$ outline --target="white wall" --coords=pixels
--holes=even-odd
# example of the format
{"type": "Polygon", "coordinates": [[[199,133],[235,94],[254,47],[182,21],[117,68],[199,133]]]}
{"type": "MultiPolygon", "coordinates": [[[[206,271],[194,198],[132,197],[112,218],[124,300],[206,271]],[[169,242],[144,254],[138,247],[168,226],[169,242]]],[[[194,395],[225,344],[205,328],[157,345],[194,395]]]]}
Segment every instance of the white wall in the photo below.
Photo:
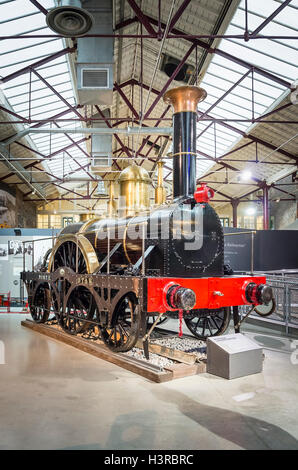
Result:
{"type": "MultiPolygon", "coordinates": [[[[0,236],[0,293],[6,293],[10,291],[12,297],[20,297],[20,273],[23,269],[23,255],[21,251],[23,246],[22,241],[26,241],[42,239],[42,241],[34,241],[34,264],[35,268],[38,268],[42,262],[44,256],[48,249],[53,245],[51,239],[43,240],[47,237],[35,236],[0,236]]],[[[25,270],[32,270],[32,249],[25,254],[25,270]]],[[[33,245],[32,243],[26,245],[27,248],[33,245]]]]}

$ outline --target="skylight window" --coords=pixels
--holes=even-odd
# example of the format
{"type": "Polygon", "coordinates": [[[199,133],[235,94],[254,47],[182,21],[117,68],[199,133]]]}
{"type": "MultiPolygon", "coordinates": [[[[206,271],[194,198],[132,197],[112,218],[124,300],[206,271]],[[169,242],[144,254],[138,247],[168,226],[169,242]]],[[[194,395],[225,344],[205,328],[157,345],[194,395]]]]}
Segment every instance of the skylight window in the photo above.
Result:
{"type": "MultiPolygon", "coordinates": [[[[223,155],[231,149],[239,139],[240,134],[231,129],[235,128],[245,132],[251,126],[251,122],[244,122],[252,118],[252,77],[251,73],[210,111],[210,118],[225,119],[228,126],[224,126],[217,122],[216,127],[216,138],[213,125],[207,128],[211,121],[199,121],[197,128],[197,149],[213,157],[218,157],[223,155]]],[[[223,39],[219,45],[219,49],[267,71],[291,83],[295,80],[297,73],[297,41],[266,39],[256,39],[245,42],[241,39],[223,39]]],[[[230,88],[243,76],[247,73],[248,69],[215,53],[200,86],[206,89],[208,95],[205,101],[199,104],[199,111],[204,113],[230,88]]],[[[255,72],[253,78],[253,87],[254,99],[253,114],[255,118],[263,115],[288,88],[255,72]]],[[[292,2],[263,29],[260,34],[267,35],[284,35],[288,36],[297,34],[297,14],[295,19],[295,14],[298,4],[297,0],[292,2]]],[[[278,6],[276,1],[270,0],[263,2],[256,0],[248,0],[248,25],[250,32],[254,31],[278,6]]],[[[227,30],[225,35],[243,34],[245,29],[245,1],[242,0],[227,30]]],[[[197,166],[197,177],[202,177],[215,163],[211,161],[201,161],[198,157],[197,166]]]]}
{"type": "MultiPolygon", "coordinates": [[[[42,121],[52,117],[57,114],[69,110],[65,117],[69,122],[58,123],[60,127],[74,127],[73,120],[78,118],[60,98],[41,80],[33,72],[19,75],[3,85],[3,91],[13,110],[25,118],[30,117],[34,121],[33,125],[39,124],[39,128],[55,126],[49,123],[42,124],[42,121]]],[[[31,142],[35,144],[37,150],[46,157],[55,154],[53,158],[42,163],[46,171],[55,178],[80,170],[72,173],[73,177],[86,177],[89,160],[87,156],[84,135],[78,135],[46,134],[30,134],[31,142]]],[[[64,47],[62,39],[57,38],[41,39],[29,39],[0,41],[0,77],[5,77],[43,58],[61,51],[64,47]]],[[[51,30],[47,28],[44,14],[37,10],[31,2],[22,0],[0,2],[0,18],[1,36],[10,35],[13,31],[13,35],[38,34],[54,34],[51,30]]],[[[66,57],[62,56],[55,59],[42,66],[35,69],[61,96],[71,106],[76,106],[74,93],[66,57]]],[[[43,0],[42,6],[48,9],[55,6],[54,0],[43,0]]],[[[74,123],[80,127],[82,123],[74,123]]]]}

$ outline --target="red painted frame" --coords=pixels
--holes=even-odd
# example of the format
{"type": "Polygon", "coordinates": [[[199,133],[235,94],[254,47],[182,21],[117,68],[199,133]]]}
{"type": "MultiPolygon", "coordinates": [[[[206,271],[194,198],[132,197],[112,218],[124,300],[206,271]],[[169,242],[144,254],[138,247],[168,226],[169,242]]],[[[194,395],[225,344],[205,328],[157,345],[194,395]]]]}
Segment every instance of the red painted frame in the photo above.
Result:
{"type": "Polygon", "coordinates": [[[162,313],[170,310],[167,305],[166,300],[166,293],[170,285],[177,284],[183,287],[191,289],[195,292],[197,301],[193,309],[215,309],[225,307],[244,305],[252,305],[245,299],[245,289],[248,284],[252,282],[256,284],[266,284],[266,276],[231,276],[196,278],[161,278],[151,277],[147,278],[147,312],[151,313],[156,312],[162,313]],[[214,295],[215,291],[223,293],[223,295],[214,295]]]}

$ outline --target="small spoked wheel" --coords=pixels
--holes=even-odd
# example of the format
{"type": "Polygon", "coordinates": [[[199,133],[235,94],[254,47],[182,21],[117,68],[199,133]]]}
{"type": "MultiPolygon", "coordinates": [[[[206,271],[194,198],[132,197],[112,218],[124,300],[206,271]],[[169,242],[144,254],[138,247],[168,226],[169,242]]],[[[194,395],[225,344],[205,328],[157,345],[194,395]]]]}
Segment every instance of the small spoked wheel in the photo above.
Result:
{"type": "Polygon", "coordinates": [[[272,298],[267,304],[263,304],[255,306],[254,309],[257,314],[263,317],[266,317],[270,315],[275,311],[276,307],[276,303],[274,298],[272,298]]]}
{"type": "Polygon", "coordinates": [[[34,295],[32,303],[30,305],[30,312],[34,322],[39,323],[45,323],[48,319],[50,313],[51,301],[50,290],[48,284],[42,284],[38,286],[34,295]]]}
{"type": "MultiPolygon", "coordinates": [[[[158,317],[158,315],[154,315],[152,316],[148,316],[147,319],[147,329],[148,331],[157,319],[158,317]]],[[[169,317],[167,315],[163,315],[158,321],[156,325],[157,326],[158,326],[168,321],[169,317]]]]}
{"type": "Polygon", "coordinates": [[[224,308],[212,310],[204,309],[197,311],[197,315],[193,314],[190,318],[185,317],[185,322],[188,328],[192,333],[193,335],[202,340],[205,340],[209,337],[215,336],[223,334],[226,330],[229,324],[230,318],[230,307],[224,307],[224,308]]]}
{"type": "Polygon", "coordinates": [[[135,296],[132,294],[128,294],[119,301],[114,313],[112,323],[110,327],[101,327],[101,336],[106,345],[114,352],[126,352],[134,347],[139,337],[141,325],[141,317],[135,296]]]}
{"type": "Polygon", "coordinates": [[[70,293],[66,302],[66,306],[65,311],[60,313],[59,322],[64,331],[70,334],[75,335],[82,332],[86,330],[90,325],[87,320],[92,320],[94,315],[95,307],[95,302],[92,294],[86,287],[80,286],[76,286],[70,293]]]}

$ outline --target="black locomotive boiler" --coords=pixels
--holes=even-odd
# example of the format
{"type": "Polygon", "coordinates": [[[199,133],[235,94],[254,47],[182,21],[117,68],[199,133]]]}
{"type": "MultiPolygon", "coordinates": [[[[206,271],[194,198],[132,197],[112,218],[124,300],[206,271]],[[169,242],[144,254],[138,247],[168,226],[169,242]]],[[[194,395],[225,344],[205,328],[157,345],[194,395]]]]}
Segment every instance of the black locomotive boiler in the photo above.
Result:
{"type": "Polygon", "coordinates": [[[70,334],[80,333],[96,326],[108,347],[115,351],[129,351],[140,337],[145,336],[149,319],[164,316],[183,318],[190,331],[200,339],[224,333],[229,323],[232,307],[235,314],[239,305],[265,306],[270,313],[274,304],[271,287],[267,286],[265,276],[225,274],[224,265],[224,240],[222,227],[216,212],[208,202],[214,193],[204,183],[196,188],[196,111],[198,103],[206,97],[204,89],[192,86],[183,86],[167,91],[163,100],[173,106],[173,201],[169,204],[164,204],[147,213],[115,219],[92,219],[84,223],[71,225],[62,230],[52,251],[46,272],[23,272],[22,277],[27,287],[31,315],[36,322],[46,322],[52,310],[62,328],[70,334]]]}

